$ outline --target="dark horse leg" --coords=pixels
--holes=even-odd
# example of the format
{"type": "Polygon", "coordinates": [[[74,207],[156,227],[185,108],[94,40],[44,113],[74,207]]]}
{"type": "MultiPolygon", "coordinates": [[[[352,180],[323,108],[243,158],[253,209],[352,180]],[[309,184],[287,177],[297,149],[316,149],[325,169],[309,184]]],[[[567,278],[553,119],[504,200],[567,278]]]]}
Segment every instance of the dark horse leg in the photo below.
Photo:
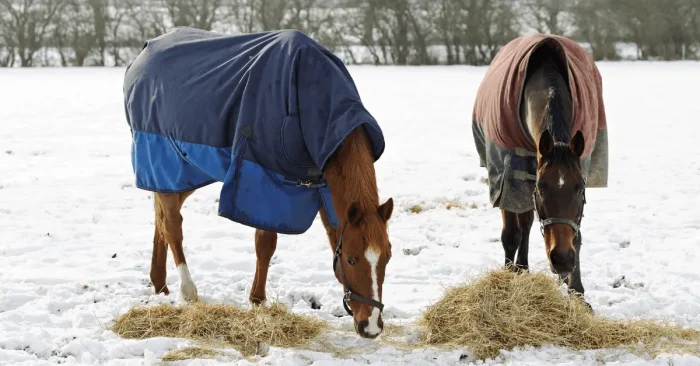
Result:
{"type": "MultiPolygon", "coordinates": [[[[571,292],[578,296],[583,300],[585,290],[582,283],[580,269],[580,252],[582,244],[582,234],[579,230],[578,236],[574,239],[574,246],[576,253],[575,261],[575,265],[574,269],[572,273],[565,277],[561,277],[568,286],[571,292]]],[[[590,304],[584,300],[585,305],[592,311],[592,308],[590,304]]]]}
{"type": "Polygon", "coordinates": [[[501,210],[502,214],[503,227],[502,228],[501,239],[505,254],[505,266],[514,269],[513,265],[515,261],[515,256],[521,241],[522,234],[518,222],[517,214],[505,210],[501,210]]]}
{"type": "Polygon", "coordinates": [[[531,229],[534,219],[534,211],[528,211],[528,212],[517,214],[517,219],[520,232],[520,241],[517,254],[516,266],[521,270],[526,271],[529,269],[528,259],[529,245],[529,240],[531,229]]]}
{"type": "Polygon", "coordinates": [[[505,210],[501,210],[502,214],[503,225],[501,237],[502,244],[505,252],[505,266],[517,270],[523,270],[527,271],[529,267],[528,261],[529,241],[530,230],[534,219],[534,215],[533,211],[517,214],[505,210]],[[517,262],[516,259],[516,251],[517,253],[517,262]]]}
{"type": "Polygon", "coordinates": [[[574,241],[574,247],[576,252],[575,265],[574,271],[572,273],[569,277],[569,288],[582,296],[584,295],[585,290],[582,283],[581,279],[580,268],[580,253],[582,241],[582,235],[580,231],[574,241]]]}

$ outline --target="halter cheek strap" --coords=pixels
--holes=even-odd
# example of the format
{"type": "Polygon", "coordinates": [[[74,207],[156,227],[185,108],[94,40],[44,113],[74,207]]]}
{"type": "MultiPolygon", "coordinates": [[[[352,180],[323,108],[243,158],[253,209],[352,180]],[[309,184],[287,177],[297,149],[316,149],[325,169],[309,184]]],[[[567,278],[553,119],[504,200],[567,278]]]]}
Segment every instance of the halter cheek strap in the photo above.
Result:
{"type": "Polygon", "coordinates": [[[377,308],[382,312],[384,307],[382,303],[373,299],[367,298],[359,295],[352,291],[347,281],[347,279],[344,273],[342,264],[338,266],[339,262],[342,257],[342,247],[344,231],[348,222],[345,220],[341,229],[336,248],[333,261],[333,269],[334,271],[338,270],[341,279],[343,283],[344,290],[343,305],[347,313],[352,316],[353,313],[349,305],[350,300],[358,301],[377,308]]]}

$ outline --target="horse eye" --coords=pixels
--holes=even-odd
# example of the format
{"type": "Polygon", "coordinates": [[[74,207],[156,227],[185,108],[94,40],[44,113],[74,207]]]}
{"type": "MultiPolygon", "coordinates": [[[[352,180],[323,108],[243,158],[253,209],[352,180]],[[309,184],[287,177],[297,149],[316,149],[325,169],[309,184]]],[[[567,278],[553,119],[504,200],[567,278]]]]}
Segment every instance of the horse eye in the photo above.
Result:
{"type": "Polygon", "coordinates": [[[356,264],[355,259],[352,257],[348,257],[347,260],[348,264],[352,266],[355,266],[356,264]]]}
{"type": "Polygon", "coordinates": [[[547,187],[547,183],[544,181],[538,181],[537,184],[537,188],[542,191],[546,189],[547,187]]]}

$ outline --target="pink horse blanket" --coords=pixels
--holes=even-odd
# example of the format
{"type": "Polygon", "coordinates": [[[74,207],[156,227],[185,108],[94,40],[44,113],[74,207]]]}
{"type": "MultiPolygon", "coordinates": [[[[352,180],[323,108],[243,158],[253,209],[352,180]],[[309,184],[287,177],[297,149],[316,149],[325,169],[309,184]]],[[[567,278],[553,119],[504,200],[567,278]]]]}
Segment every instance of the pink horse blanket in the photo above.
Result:
{"type": "Polygon", "coordinates": [[[536,168],[536,144],[520,116],[520,107],[528,63],[534,50],[546,43],[555,46],[562,61],[568,66],[568,78],[573,104],[573,115],[572,132],[582,130],[586,145],[582,158],[582,165],[587,181],[587,187],[606,187],[608,166],[607,125],[602,93],[602,78],[591,55],[576,42],[561,36],[537,34],[516,38],[501,49],[491,63],[478,90],[473,112],[472,125],[476,147],[480,157],[481,166],[488,169],[492,206],[518,213],[533,210],[532,194],[534,187],[533,179],[536,168]]]}

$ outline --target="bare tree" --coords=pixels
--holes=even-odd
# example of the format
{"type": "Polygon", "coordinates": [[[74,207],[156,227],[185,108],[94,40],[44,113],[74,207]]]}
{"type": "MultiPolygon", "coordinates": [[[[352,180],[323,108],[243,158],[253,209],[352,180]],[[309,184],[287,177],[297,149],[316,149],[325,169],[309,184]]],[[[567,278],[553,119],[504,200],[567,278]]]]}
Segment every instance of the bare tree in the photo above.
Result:
{"type": "Polygon", "coordinates": [[[571,10],[573,0],[523,0],[521,4],[523,8],[523,17],[526,25],[541,33],[547,33],[567,36],[570,30],[565,23],[567,12],[571,10]]]}
{"type": "Polygon", "coordinates": [[[332,13],[332,9],[325,4],[323,0],[289,0],[285,3],[287,7],[285,19],[280,26],[283,28],[299,30],[313,37],[326,35],[325,31],[333,20],[332,13]]]}
{"type": "Polygon", "coordinates": [[[432,27],[436,30],[438,40],[444,45],[446,53],[446,63],[449,65],[460,63],[461,55],[459,50],[461,46],[460,37],[461,33],[460,26],[460,18],[463,2],[459,0],[439,0],[431,3],[428,9],[430,19],[432,19],[432,27]]]}
{"type": "Polygon", "coordinates": [[[17,53],[22,67],[28,67],[32,66],[35,54],[38,50],[44,46],[47,37],[54,17],[64,4],[64,0],[0,0],[0,10],[9,14],[7,26],[10,30],[8,36],[12,38],[10,44],[16,45],[17,53]]]}
{"type": "Polygon", "coordinates": [[[283,22],[288,8],[288,4],[287,0],[256,0],[257,14],[261,25],[262,30],[273,30],[282,28],[283,22]]]}
{"type": "Polygon", "coordinates": [[[16,58],[16,44],[14,41],[15,37],[12,29],[10,26],[11,22],[9,13],[5,12],[0,12],[0,67],[10,67],[14,66],[16,58]]]}
{"type": "Polygon", "coordinates": [[[222,2],[221,0],[162,0],[161,6],[167,9],[174,26],[184,26],[193,27],[205,30],[211,30],[215,22],[219,19],[222,2]]]}
{"type": "MultiPolygon", "coordinates": [[[[587,42],[590,46],[593,57],[597,60],[614,60],[619,58],[616,48],[616,44],[621,40],[621,29],[614,8],[610,6],[610,0],[576,0],[572,5],[572,12],[574,15],[574,23],[577,30],[574,35],[577,40],[587,42]]],[[[627,16],[634,17],[631,13],[627,16]]]]}
{"type": "Polygon", "coordinates": [[[80,0],[67,0],[65,5],[55,18],[55,25],[53,35],[53,39],[57,47],[61,60],[61,65],[66,66],[83,66],[86,59],[96,45],[97,39],[91,9],[88,3],[80,0]]]}
{"type": "Polygon", "coordinates": [[[121,66],[126,64],[129,62],[122,55],[121,49],[126,43],[125,36],[122,31],[124,23],[127,18],[129,9],[125,0],[109,0],[107,8],[108,10],[106,29],[107,43],[110,49],[109,52],[113,60],[115,66],[121,66]]]}
{"type": "Polygon", "coordinates": [[[168,15],[167,10],[160,7],[159,2],[153,1],[129,0],[125,0],[125,5],[126,19],[123,25],[124,31],[121,37],[123,44],[127,47],[130,54],[124,57],[133,58],[142,48],[145,41],[154,38],[167,32],[172,26],[172,22],[168,15]]]}
{"type": "Polygon", "coordinates": [[[258,0],[230,0],[228,3],[227,14],[229,19],[236,25],[235,30],[245,33],[253,33],[261,28],[258,23],[257,4],[258,0]]]}
{"type": "Polygon", "coordinates": [[[464,0],[461,37],[463,44],[462,50],[465,63],[472,65],[481,65],[490,63],[502,46],[519,35],[519,27],[513,2],[509,0],[464,0]]]}
{"type": "Polygon", "coordinates": [[[106,62],[105,58],[107,51],[107,35],[108,25],[111,21],[109,17],[109,5],[108,0],[79,0],[82,1],[86,1],[90,9],[92,16],[92,27],[98,55],[97,61],[97,65],[101,66],[105,66],[106,62]]]}

